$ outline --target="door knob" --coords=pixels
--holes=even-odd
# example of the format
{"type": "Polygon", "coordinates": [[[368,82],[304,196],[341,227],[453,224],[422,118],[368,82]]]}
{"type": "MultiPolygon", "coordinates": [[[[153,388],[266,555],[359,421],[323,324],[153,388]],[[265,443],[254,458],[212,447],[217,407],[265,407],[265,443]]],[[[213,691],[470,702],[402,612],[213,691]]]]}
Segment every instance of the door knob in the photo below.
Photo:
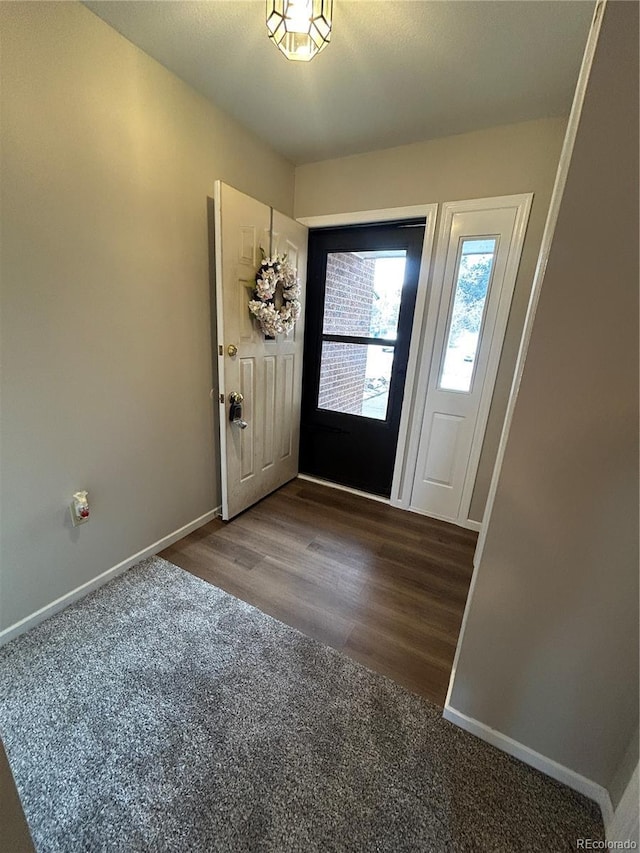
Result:
{"type": "Polygon", "coordinates": [[[229,344],[227,348],[228,356],[233,357],[237,354],[238,350],[237,346],[233,344],[229,344]]]}

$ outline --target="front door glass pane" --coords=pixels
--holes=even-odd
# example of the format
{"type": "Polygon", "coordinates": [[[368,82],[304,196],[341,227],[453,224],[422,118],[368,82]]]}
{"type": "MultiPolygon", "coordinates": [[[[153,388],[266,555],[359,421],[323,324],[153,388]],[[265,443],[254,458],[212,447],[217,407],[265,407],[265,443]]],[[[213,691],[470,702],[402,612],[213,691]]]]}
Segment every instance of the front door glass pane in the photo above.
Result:
{"type": "Polygon", "coordinates": [[[326,410],[383,420],[387,417],[389,391],[394,354],[394,348],[390,346],[357,344],[323,341],[322,348],[318,402],[318,408],[326,410]]]}
{"type": "Polygon", "coordinates": [[[479,344],[483,317],[494,262],[497,238],[488,239],[469,239],[463,240],[458,266],[454,300],[449,325],[443,362],[438,387],[442,390],[470,392],[479,344]]]}
{"type": "Polygon", "coordinates": [[[406,250],[371,251],[328,253],[325,284],[325,298],[322,334],[395,340],[397,330],[406,259],[406,250]]]}

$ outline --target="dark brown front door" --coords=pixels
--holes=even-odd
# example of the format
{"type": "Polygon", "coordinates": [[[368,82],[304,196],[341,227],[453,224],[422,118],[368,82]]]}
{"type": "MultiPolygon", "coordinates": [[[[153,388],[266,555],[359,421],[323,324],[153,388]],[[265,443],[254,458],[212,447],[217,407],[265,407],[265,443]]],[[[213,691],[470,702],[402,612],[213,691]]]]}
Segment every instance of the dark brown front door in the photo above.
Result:
{"type": "Polygon", "coordinates": [[[424,221],[418,222],[310,231],[300,457],[301,472],[379,495],[390,496],[424,232],[424,221]]]}

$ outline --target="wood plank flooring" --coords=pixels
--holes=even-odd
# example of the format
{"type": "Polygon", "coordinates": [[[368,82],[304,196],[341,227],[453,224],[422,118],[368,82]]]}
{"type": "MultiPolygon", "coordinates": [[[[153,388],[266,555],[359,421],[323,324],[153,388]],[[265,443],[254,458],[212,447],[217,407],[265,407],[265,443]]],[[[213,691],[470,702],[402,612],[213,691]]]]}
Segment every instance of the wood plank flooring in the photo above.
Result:
{"type": "Polygon", "coordinates": [[[439,705],[443,705],[469,585],[477,533],[297,478],[228,523],[216,519],[162,552],[160,556],[381,673],[439,705]]]}

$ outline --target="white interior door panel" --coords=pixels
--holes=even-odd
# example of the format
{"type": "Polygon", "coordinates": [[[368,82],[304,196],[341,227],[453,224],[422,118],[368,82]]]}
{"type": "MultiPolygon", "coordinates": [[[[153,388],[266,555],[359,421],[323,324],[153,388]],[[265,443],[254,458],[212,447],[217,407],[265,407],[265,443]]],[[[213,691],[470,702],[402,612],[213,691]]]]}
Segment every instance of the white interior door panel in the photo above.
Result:
{"type": "Polygon", "coordinates": [[[231,518],[297,475],[299,438],[307,232],[306,227],[221,182],[217,182],[215,197],[215,237],[218,362],[223,519],[231,518]],[[261,248],[268,254],[287,252],[290,260],[297,269],[302,291],[301,300],[303,312],[291,333],[267,340],[247,308],[261,257],[261,248]],[[247,424],[244,428],[230,420],[230,400],[233,393],[242,394],[242,420],[247,424]]]}
{"type": "Polygon", "coordinates": [[[415,427],[418,438],[409,509],[469,526],[468,514],[483,439],[531,203],[531,195],[445,203],[436,253],[429,313],[435,320],[432,347],[424,346],[431,354],[430,361],[422,368],[419,381],[425,389],[423,416],[415,427]]]}

